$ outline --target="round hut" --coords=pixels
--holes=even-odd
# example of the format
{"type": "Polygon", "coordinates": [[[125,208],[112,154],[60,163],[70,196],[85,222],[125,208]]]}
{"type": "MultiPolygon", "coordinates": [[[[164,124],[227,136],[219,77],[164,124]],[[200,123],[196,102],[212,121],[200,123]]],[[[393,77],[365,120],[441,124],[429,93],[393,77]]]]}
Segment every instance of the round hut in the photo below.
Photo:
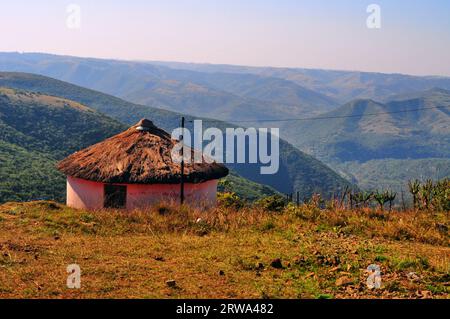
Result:
{"type": "MultiPolygon", "coordinates": [[[[71,207],[85,209],[120,208],[132,209],[141,208],[163,202],[180,202],[181,165],[172,159],[171,152],[177,141],[171,138],[170,134],[155,126],[150,120],[144,119],[127,130],[121,133],[73,154],[61,161],[58,165],[58,169],[67,176],[67,205],[71,207]]],[[[201,206],[211,206],[215,204],[218,179],[228,175],[228,169],[219,163],[185,163],[184,170],[184,202],[189,205],[201,206]]],[[[192,158],[194,152],[191,148],[192,158]]]]}

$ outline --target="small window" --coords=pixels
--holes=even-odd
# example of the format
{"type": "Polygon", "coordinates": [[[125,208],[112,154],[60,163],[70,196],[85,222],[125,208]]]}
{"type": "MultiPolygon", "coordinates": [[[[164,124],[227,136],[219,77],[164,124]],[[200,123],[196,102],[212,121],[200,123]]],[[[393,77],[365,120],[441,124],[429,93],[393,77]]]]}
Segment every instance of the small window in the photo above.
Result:
{"type": "Polygon", "coordinates": [[[105,184],[104,187],[104,207],[107,208],[125,208],[126,204],[126,200],[127,188],[126,186],[118,185],[113,185],[105,184]]]}

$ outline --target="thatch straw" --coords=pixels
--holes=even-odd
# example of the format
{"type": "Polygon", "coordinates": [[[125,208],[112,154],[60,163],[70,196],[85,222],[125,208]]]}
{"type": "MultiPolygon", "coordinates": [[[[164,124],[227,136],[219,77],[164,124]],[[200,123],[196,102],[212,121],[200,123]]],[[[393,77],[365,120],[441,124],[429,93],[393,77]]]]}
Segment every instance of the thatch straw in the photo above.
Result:
{"type": "MultiPolygon", "coordinates": [[[[180,164],[172,161],[171,151],[177,141],[172,139],[168,133],[154,125],[151,121],[144,119],[127,130],[121,133],[73,154],[61,161],[58,165],[58,169],[66,175],[78,178],[105,183],[153,184],[158,183],[168,184],[175,183],[180,183],[181,175],[180,164]]],[[[186,163],[184,171],[186,183],[198,183],[223,177],[228,174],[228,168],[215,162],[210,164],[203,161],[203,163],[186,163]]]]}

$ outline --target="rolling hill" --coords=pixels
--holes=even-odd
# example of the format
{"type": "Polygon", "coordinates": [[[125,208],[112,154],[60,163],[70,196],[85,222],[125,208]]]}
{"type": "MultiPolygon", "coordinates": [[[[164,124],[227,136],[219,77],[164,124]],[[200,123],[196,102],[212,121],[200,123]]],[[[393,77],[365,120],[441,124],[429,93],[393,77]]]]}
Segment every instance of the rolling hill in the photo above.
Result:
{"type": "Polygon", "coordinates": [[[286,134],[296,136],[296,145],[302,149],[314,150],[314,154],[319,155],[323,159],[340,162],[356,160],[362,162],[374,159],[393,158],[399,159],[442,158],[450,158],[450,92],[442,89],[432,89],[419,93],[415,93],[403,99],[397,99],[384,104],[370,100],[356,100],[346,104],[333,111],[323,114],[324,120],[306,121],[291,124],[286,134]]]}
{"type": "MultiPolygon", "coordinates": [[[[224,120],[243,119],[286,118],[292,116],[299,116],[319,114],[333,109],[338,105],[333,99],[289,81],[276,78],[269,78],[251,74],[215,73],[204,73],[192,71],[164,69],[164,76],[170,78],[147,84],[145,88],[132,91],[122,96],[124,99],[146,105],[156,105],[161,104],[173,110],[180,111],[184,109],[186,113],[197,115],[203,115],[224,120]]],[[[155,67],[147,65],[144,67],[155,67]]]]}
{"type": "Polygon", "coordinates": [[[175,70],[169,67],[140,62],[131,62],[39,54],[0,53],[0,70],[26,72],[40,74],[116,96],[132,102],[192,115],[208,117],[229,121],[245,118],[283,118],[316,114],[330,110],[338,105],[333,99],[303,87],[297,83],[277,78],[269,78],[251,74],[215,73],[205,73],[187,70],[175,70]]]}
{"type": "Polygon", "coordinates": [[[42,198],[63,201],[65,196],[65,178],[55,168],[56,161],[73,152],[110,136],[123,129],[124,125],[77,102],[57,97],[21,90],[0,87],[0,202],[29,200],[42,198]]]}
{"type": "Polygon", "coordinates": [[[412,180],[416,179],[423,181],[428,179],[439,180],[450,177],[450,159],[446,158],[428,158],[424,159],[390,159],[372,160],[365,162],[352,161],[334,164],[335,169],[342,173],[348,179],[359,185],[363,189],[373,190],[378,189],[391,189],[399,193],[398,199],[401,199],[400,195],[403,190],[405,198],[411,199],[408,190],[407,184],[408,180],[412,180]]]}
{"type": "MultiPolygon", "coordinates": [[[[128,125],[136,123],[140,119],[144,117],[152,119],[156,124],[169,132],[179,126],[180,114],[130,103],[111,96],[53,79],[37,75],[18,73],[0,73],[0,86],[13,88],[17,90],[26,90],[42,94],[55,96],[74,101],[106,114],[128,125]]],[[[280,141],[280,169],[278,173],[273,175],[263,175],[259,173],[260,164],[232,164],[228,166],[241,176],[254,182],[270,186],[278,191],[287,193],[295,191],[299,191],[304,198],[316,192],[320,192],[325,196],[330,196],[333,192],[337,192],[350,183],[326,166],[312,157],[299,151],[284,141],[280,141]]],[[[229,124],[215,121],[209,124],[220,128],[233,127],[229,124]]],[[[193,118],[187,116],[188,120],[193,118]]],[[[207,122],[204,127],[208,127],[207,122]]]]}
{"type": "Polygon", "coordinates": [[[363,188],[369,189],[380,188],[390,188],[398,191],[407,189],[407,180],[417,178],[423,180],[430,178],[438,179],[450,176],[450,116],[450,91],[439,89],[431,89],[424,92],[419,92],[398,96],[393,100],[386,103],[381,103],[370,100],[356,100],[346,104],[331,112],[322,115],[326,120],[303,121],[287,124],[285,131],[287,137],[296,136],[294,142],[296,146],[320,159],[342,175],[363,188]]]}
{"type": "Polygon", "coordinates": [[[392,74],[368,72],[315,69],[291,68],[263,67],[256,67],[229,65],[199,64],[192,63],[170,62],[161,62],[155,61],[150,63],[154,65],[165,66],[180,70],[187,70],[199,72],[212,73],[252,74],[268,78],[276,78],[286,80],[329,97],[342,104],[355,99],[373,99],[379,101],[387,101],[400,94],[408,94],[415,91],[423,91],[438,87],[445,89],[450,90],[450,77],[430,76],[415,76],[403,74],[392,74]]]}
{"type": "Polygon", "coordinates": [[[63,98],[21,90],[5,88],[0,88],[0,127],[2,140],[33,151],[51,153],[58,157],[64,156],[76,151],[83,145],[89,145],[96,141],[109,137],[126,128],[126,126],[77,102],[63,98]]]}
{"type": "Polygon", "coordinates": [[[331,111],[339,105],[355,99],[370,99],[386,102],[398,95],[427,90],[437,87],[450,90],[450,77],[426,76],[418,76],[350,71],[291,68],[259,67],[150,61],[145,62],[82,58],[35,53],[0,52],[0,70],[34,73],[44,75],[123,98],[142,104],[193,114],[201,109],[205,112],[201,116],[230,120],[230,114],[236,114],[241,118],[250,114],[234,112],[230,109],[242,110],[246,108],[254,111],[251,118],[262,118],[269,108],[273,109],[271,118],[287,118],[291,116],[308,116],[323,112],[331,111]],[[228,108],[224,114],[220,112],[225,103],[228,108]],[[179,103],[183,98],[187,101],[184,106],[179,103]]]}

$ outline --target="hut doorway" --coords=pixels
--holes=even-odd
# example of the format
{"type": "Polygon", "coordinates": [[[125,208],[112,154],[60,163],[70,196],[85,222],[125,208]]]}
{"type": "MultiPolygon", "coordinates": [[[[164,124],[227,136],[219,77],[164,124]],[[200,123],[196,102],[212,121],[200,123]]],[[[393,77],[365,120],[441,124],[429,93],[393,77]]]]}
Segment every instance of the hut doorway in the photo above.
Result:
{"type": "Polygon", "coordinates": [[[115,185],[105,184],[104,187],[104,207],[107,208],[124,208],[126,207],[126,203],[127,187],[122,185],[115,185]]]}

